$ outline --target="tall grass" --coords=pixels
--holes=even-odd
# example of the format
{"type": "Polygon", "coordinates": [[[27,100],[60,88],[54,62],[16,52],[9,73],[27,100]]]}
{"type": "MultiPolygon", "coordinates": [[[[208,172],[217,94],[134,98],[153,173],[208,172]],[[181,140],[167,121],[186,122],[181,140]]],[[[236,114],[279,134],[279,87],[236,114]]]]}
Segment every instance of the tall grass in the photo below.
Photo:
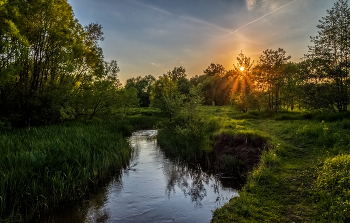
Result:
{"type": "Polygon", "coordinates": [[[131,155],[131,149],[125,135],[129,135],[132,131],[140,127],[150,127],[156,122],[151,117],[143,119],[139,117],[130,117],[121,121],[112,120],[89,123],[68,123],[58,126],[50,126],[34,128],[20,129],[0,133],[0,221],[6,222],[19,221],[24,221],[39,213],[51,210],[65,202],[78,199],[113,173],[127,164],[131,155]]]}
{"type": "Polygon", "coordinates": [[[330,221],[337,222],[349,222],[350,220],[350,155],[340,155],[326,159],[322,167],[319,172],[316,184],[317,186],[317,197],[318,201],[323,209],[324,210],[322,214],[324,218],[330,221]]]}
{"type": "MultiPolygon", "coordinates": [[[[197,119],[187,123],[185,116],[178,116],[174,121],[174,123],[169,123],[163,124],[162,128],[159,131],[157,137],[158,143],[162,149],[167,155],[172,156],[179,157],[186,161],[193,162],[199,162],[205,158],[212,151],[210,139],[212,128],[215,128],[215,126],[208,125],[200,119],[197,119]]],[[[207,159],[206,162],[210,162],[207,159]]]]}

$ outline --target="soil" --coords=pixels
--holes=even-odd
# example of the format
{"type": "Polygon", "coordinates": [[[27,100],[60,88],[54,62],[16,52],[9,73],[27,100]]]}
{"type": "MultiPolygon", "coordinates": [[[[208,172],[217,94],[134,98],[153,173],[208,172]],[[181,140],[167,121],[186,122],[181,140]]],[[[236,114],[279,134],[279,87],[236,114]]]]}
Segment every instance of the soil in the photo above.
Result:
{"type": "Polygon", "coordinates": [[[267,143],[263,138],[257,137],[245,136],[239,135],[234,136],[225,134],[222,134],[213,140],[217,143],[214,146],[214,151],[218,161],[221,157],[229,155],[239,159],[243,162],[245,172],[246,171],[250,171],[255,166],[259,163],[263,150],[268,149],[267,143]]]}

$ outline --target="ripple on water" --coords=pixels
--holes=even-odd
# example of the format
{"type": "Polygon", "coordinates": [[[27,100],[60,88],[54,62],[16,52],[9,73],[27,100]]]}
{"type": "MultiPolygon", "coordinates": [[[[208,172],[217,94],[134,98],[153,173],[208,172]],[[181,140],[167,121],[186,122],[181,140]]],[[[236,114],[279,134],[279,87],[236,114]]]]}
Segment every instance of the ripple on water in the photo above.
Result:
{"type": "Polygon", "coordinates": [[[116,177],[110,184],[103,188],[97,193],[90,196],[88,201],[79,203],[46,217],[40,222],[63,222],[70,223],[93,222],[135,222],[139,223],[146,222],[209,222],[212,216],[212,211],[228,202],[230,198],[238,196],[237,190],[223,185],[215,176],[201,171],[199,167],[195,169],[183,165],[165,158],[163,154],[156,143],[157,130],[141,130],[133,133],[129,140],[133,148],[133,156],[129,166],[116,177]]]}

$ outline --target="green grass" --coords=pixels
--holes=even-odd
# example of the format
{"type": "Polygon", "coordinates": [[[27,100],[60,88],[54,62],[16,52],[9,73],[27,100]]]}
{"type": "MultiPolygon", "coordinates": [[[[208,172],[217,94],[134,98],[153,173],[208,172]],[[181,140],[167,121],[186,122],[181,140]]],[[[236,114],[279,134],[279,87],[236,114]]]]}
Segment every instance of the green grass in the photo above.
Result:
{"type": "MultiPolygon", "coordinates": [[[[265,112],[250,112],[242,114],[229,107],[202,106],[197,115],[203,125],[202,129],[206,130],[212,149],[205,149],[211,154],[219,136],[228,136],[226,145],[218,145],[222,147],[233,145],[235,138],[244,138],[248,142],[258,138],[266,141],[266,147],[254,169],[247,174],[246,183],[239,192],[240,196],[232,199],[228,204],[214,212],[212,222],[338,222],[349,222],[350,204],[350,177],[350,136],[349,132],[350,126],[349,113],[333,114],[312,113],[304,111],[288,111],[275,113],[265,112]]],[[[184,134],[177,138],[177,131],[169,131],[168,135],[159,141],[172,138],[167,146],[172,149],[173,155],[180,154],[188,158],[187,151],[191,151],[190,147],[194,145],[200,152],[200,142],[191,143],[190,138],[195,139],[191,134],[189,123],[183,121],[172,124],[184,134]]],[[[234,157],[225,155],[221,158],[222,168],[231,171],[241,170],[242,162],[234,157]]]]}
{"type": "MultiPolygon", "coordinates": [[[[282,113],[271,117],[255,118],[244,120],[241,128],[252,128],[270,136],[269,142],[274,146],[272,150],[265,151],[258,166],[248,174],[247,182],[240,192],[240,196],[231,200],[229,204],[215,211],[212,222],[349,222],[349,189],[350,135],[348,130],[349,120],[343,115],[315,115],[316,118],[298,120],[274,118],[279,117],[282,113]],[[329,122],[322,121],[319,117],[333,121],[329,122]]],[[[232,119],[233,123],[238,121],[232,119]]],[[[295,114],[302,117],[302,114],[295,114]]]]}
{"type": "Polygon", "coordinates": [[[150,117],[133,116],[120,120],[113,119],[107,120],[98,120],[88,123],[75,122],[67,123],[61,125],[3,131],[0,136],[0,222],[26,221],[35,215],[50,211],[66,202],[79,199],[120,169],[128,163],[131,155],[131,149],[125,136],[130,135],[132,131],[141,128],[151,128],[158,119],[150,117]]]}

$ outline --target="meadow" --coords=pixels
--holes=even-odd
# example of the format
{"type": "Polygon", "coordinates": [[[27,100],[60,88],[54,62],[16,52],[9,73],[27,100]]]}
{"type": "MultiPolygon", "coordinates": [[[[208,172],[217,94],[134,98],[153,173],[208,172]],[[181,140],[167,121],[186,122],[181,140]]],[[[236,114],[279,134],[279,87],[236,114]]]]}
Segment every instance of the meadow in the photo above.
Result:
{"type": "Polygon", "coordinates": [[[210,165],[220,171],[230,172],[235,175],[239,175],[245,179],[245,183],[239,193],[239,197],[231,199],[230,203],[214,212],[212,222],[348,222],[350,218],[349,202],[350,194],[350,180],[349,176],[350,166],[350,153],[349,149],[350,139],[349,131],[350,127],[349,113],[335,114],[310,113],[305,111],[288,111],[276,113],[262,112],[256,112],[240,113],[227,106],[225,107],[199,107],[196,121],[184,121],[186,116],[176,119],[177,124],[169,125],[160,132],[159,137],[160,143],[168,154],[177,153],[189,162],[195,163],[196,161],[210,165]],[[255,160],[242,156],[239,150],[229,150],[234,146],[239,147],[243,145],[249,145],[244,148],[257,148],[262,152],[257,154],[260,158],[254,163],[250,163],[255,160]],[[204,136],[191,134],[195,131],[201,131],[204,136]],[[226,148],[226,153],[220,153],[220,148],[226,148]],[[194,126],[194,122],[202,124],[194,126]]]}
{"type": "Polygon", "coordinates": [[[131,150],[126,138],[136,129],[159,128],[158,143],[167,156],[180,157],[182,161],[195,165],[200,164],[217,172],[243,179],[244,183],[239,192],[240,196],[232,199],[228,204],[214,212],[212,222],[349,222],[350,180],[349,176],[350,166],[349,146],[350,142],[350,122],[349,113],[339,114],[317,114],[304,111],[287,111],[275,113],[267,112],[255,112],[241,113],[229,106],[199,106],[195,112],[188,113],[184,110],[171,121],[158,110],[146,108],[132,109],[126,117],[114,117],[96,118],[91,121],[74,121],[51,126],[16,129],[3,129],[0,134],[0,222],[26,221],[34,217],[56,209],[65,204],[78,200],[106,182],[123,168],[130,160],[131,150]]]}

